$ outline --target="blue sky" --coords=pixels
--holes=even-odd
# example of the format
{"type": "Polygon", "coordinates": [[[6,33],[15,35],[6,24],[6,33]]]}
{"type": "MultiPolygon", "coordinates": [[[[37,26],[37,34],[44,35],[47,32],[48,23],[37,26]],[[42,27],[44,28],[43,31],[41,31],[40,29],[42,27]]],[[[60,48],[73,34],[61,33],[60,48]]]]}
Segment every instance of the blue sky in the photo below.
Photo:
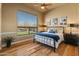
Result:
{"type": "Polygon", "coordinates": [[[18,25],[23,25],[26,24],[24,25],[34,26],[34,24],[37,25],[37,16],[30,14],[26,12],[18,11],[17,13],[17,17],[18,25]]]}

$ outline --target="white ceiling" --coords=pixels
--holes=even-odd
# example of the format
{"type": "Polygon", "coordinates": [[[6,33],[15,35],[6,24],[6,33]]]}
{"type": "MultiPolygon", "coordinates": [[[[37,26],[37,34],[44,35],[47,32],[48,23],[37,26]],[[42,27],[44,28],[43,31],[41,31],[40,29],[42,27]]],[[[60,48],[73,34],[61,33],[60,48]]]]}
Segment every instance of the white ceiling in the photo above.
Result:
{"type": "Polygon", "coordinates": [[[26,6],[35,10],[43,13],[47,12],[58,7],[65,5],[64,3],[46,3],[47,7],[46,5],[46,9],[41,9],[41,4],[43,3],[25,3],[25,7],[26,6]]]}

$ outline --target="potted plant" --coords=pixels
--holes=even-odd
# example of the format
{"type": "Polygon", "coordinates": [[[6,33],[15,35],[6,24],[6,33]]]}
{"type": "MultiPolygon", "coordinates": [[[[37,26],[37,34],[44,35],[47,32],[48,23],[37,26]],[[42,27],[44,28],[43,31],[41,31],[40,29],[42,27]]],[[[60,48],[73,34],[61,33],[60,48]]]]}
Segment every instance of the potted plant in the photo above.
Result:
{"type": "Polygon", "coordinates": [[[14,37],[9,37],[9,36],[5,38],[4,39],[6,44],[6,48],[7,46],[9,48],[11,45],[13,38],[14,37]]]}

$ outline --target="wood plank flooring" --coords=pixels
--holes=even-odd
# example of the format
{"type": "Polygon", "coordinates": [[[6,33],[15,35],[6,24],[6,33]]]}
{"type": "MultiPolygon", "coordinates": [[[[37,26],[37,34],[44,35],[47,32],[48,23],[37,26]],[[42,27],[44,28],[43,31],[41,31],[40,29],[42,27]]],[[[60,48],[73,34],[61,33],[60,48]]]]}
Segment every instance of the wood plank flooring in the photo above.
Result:
{"type": "Polygon", "coordinates": [[[55,53],[53,50],[53,48],[43,44],[36,42],[37,43],[33,43],[32,39],[28,39],[30,40],[23,42],[12,45],[10,48],[2,48],[4,49],[0,51],[0,56],[2,54],[4,56],[79,56],[79,47],[78,46],[74,46],[66,44],[63,42],[59,45],[58,50],[57,48],[55,53]]]}

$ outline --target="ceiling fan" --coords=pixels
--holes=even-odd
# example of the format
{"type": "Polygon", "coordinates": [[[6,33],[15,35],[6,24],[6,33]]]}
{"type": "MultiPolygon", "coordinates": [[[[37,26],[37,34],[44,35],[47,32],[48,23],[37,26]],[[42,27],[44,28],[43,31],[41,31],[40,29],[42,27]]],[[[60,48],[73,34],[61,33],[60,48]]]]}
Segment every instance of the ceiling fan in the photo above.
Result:
{"type": "Polygon", "coordinates": [[[37,4],[33,6],[40,6],[41,9],[46,9],[51,5],[53,4],[47,3],[43,3],[41,4],[37,4]]]}
{"type": "Polygon", "coordinates": [[[42,3],[40,8],[43,9],[47,9],[47,7],[51,5],[51,4],[42,3]]]}

